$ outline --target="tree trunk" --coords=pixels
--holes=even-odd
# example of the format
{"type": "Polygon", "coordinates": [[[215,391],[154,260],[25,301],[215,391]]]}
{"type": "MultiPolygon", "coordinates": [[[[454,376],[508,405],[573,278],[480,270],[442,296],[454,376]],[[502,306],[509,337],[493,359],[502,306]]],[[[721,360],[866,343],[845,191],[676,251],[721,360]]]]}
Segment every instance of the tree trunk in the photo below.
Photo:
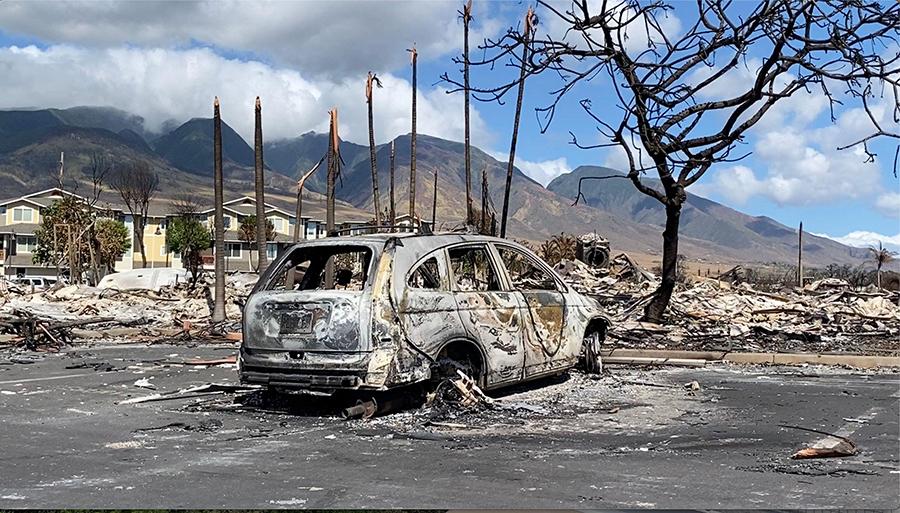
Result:
{"type": "Polygon", "coordinates": [[[381,214],[376,159],[376,152],[373,121],[373,82],[374,77],[370,71],[367,80],[366,93],[368,108],[368,119],[370,158],[372,180],[373,196],[373,203],[375,214],[375,219],[376,233],[381,225],[381,214]]]}
{"type": "Polygon", "coordinates": [[[135,237],[142,260],[142,268],[147,268],[147,260],[144,239],[145,221],[143,217],[139,215],[133,215],[135,226],[136,237],[135,237]]]}
{"type": "Polygon", "coordinates": [[[432,221],[432,231],[436,231],[436,209],[437,205],[438,183],[438,168],[436,165],[434,168],[434,185],[433,198],[432,221]]]}
{"type": "Polygon", "coordinates": [[[526,64],[528,57],[528,40],[530,35],[533,10],[529,7],[525,17],[525,30],[523,34],[524,40],[522,58],[518,88],[517,100],[514,118],[514,124],[511,139],[510,153],[508,161],[500,228],[500,238],[506,238],[509,202],[514,165],[517,137],[520,121],[520,117],[523,99],[526,73],[526,64]]]}
{"type": "Polygon", "coordinates": [[[645,308],[644,315],[648,321],[659,323],[663,321],[663,317],[672,295],[676,282],[680,215],[682,207],[682,202],[670,200],[666,207],[666,221],[663,238],[662,280],[652,299],[645,308]]]}
{"type": "Polygon", "coordinates": [[[259,97],[257,97],[255,107],[255,135],[254,142],[255,164],[255,191],[256,213],[256,237],[258,268],[258,272],[260,275],[266,270],[267,264],[267,222],[265,209],[264,186],[264,175],[263,142],[261,116],[261,102],[259,97]]]}
{"type": "MultiPolygon", "coordinates": [[[[335,182],[339,160],[338,157],[337,111],[335,109],[331,111],[331,117],[328,154],[328,167],[326,197],[326,226],[327,236],[332,237],[335,229],[335,182]]],[[[326,263],[325,272],[325,288],[329,289],[333,288],[334,280],[334,265],[333,258],[329,258],[326,263]]]]}
{"type": "Polygon", "coordinates": [[[409,205],[409,215],[412,222],[415,218],[416,175],[416,109],[417,87],[417,53],[415,48],[411,49],[412,69],[412,102],[411,125],[411,147],[409,205]]]}
{"type": "Polygon", "coordinates": [[[224,321],[226,317],[225,310],[225,275],[224,210],[223,205],[224,201],[223,182],[222,154],[221,122],[219,101],[217,97],[214,102],[214,213],[215,277],[214,306],[211,319],[213,323],[219,323],[224,321]]]}
{"type": "Polygon", "coordinates": [[[392,139],[390,149],[390,201],[389,210],[390,220],[389,224],[394,225],[396,221],[395,198],[395,144],[392,139]]]}
{"type": "Polygon", "coordinates": [[[471,0],[464,7],[463,15],[464,37],[464,51],[463,55],[464,65],[464,105],[465,109],[464,118],[465,167],[466,187],[466,224],[474,224],[473,213],[471,178],[470,135],[470,96],[469,73],[469,22],[471,18],[471,0]]]}
{"type": "Polygon", "coordinates": [[[881,289],[881,272],[882,266],[880,262],[877,266],[876,275],[876,285],[878,289],[881,289]]]}

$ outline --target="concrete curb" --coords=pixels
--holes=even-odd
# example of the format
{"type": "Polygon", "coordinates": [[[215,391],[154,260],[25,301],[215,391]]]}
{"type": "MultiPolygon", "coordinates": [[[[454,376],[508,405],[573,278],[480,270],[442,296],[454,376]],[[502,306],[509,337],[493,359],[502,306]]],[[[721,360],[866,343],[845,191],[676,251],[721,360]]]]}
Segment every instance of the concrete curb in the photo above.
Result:
{"type": "Polygon", "coordinates": [[[875,356],[852,354],[779,353],[714,352],[706,351],[660,350],[614,349],[600,352],[604,361],[612,357],[613,361],[628,359],[634,360],[645,359],[652,359],[654,364],[664,363],[665,359],[676,360],[691,360],[724,361],[732,363],[749,364],[767,364],[790,365],[810,364],[823,365],[843,365],[861,368],[892,367],[900,367],[900,357],[890,356],[875,356]]]}

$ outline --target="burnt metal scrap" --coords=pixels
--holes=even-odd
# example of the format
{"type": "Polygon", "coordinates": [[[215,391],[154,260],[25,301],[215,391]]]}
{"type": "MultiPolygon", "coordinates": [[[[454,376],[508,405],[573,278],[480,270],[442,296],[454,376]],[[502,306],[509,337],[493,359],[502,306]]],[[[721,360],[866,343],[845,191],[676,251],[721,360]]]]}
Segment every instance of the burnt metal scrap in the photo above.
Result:
{"type": "MultiPolygon", "coordinates": [[[[241,381],[280,389],[381,391],[458,376],[458,370],[473,378],[474,385],[487,390],[564,372],[578,363],[583,340],[594,331],[603,335],[609,322],[597,302],[574,291],[545,263],[522,246],[502,239],[472,235],[399,236],[395,234],[337,238],[301,243],[286,251],[264,274],[246,302],[243,320],[243,341],[238,362],[241,381]]],[[[351,407],[353,415],[369,409],[351,407]]]]}

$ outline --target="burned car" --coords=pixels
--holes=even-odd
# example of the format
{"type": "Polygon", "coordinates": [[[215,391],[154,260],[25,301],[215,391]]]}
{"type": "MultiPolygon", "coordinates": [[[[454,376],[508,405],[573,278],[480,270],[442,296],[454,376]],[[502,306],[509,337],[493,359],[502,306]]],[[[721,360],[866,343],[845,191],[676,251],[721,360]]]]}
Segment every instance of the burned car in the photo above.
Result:
{"type": "Polygon", "coordinates": [[[378,234],[323,239],[299,243],[285,250],[263,274],[246,301],[243,318],[243,340],[237,360],[241,382],[266,385],[271,389],[299,389],[330,392],[338,390],[385,390],[417,383],[426,383],[462,370],[487,390],[566,371],[586,356],[588,367],[599,368],[599,345],[610,323],[596,302],[572,290],[544,261],[519,244],[494,237],[458,234],[378,234]]]}

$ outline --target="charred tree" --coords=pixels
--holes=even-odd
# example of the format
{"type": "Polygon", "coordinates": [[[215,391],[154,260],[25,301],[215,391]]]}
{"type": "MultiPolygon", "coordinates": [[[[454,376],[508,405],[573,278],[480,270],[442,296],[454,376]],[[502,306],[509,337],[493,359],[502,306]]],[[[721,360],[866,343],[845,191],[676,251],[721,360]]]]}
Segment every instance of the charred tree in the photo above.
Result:
{"type": "Polygon", "coordinates": [[[464,7],[462,12],[460,13],[463,21],[464,33],[463,67],[464,85],[464,107],[465,111],[464,116],[465,173],[466,185],[466,224],[474,224],[473,213],[472,186],[471,182],[470,123],[470,93],[469,70],[469,24],[472,18],[472,0],[469,0],[464,7]]]}
{"type": "Polygon", "coordinates": [[[255,187],[256,219],[256,241],[258,260],[258,272],[261,276],[267,267],[267,221],[265,209],[263,143],[261,115],[261,102],[259,97],[256,97],[255,106],[255,132],[254,143],[255,165],[255,187]]]}
{"type": "Polygon", "coordinates": [[[526,74],[526,63],[528,62],[529,42],[533,29],[534,13],[533,9],[529,7],[525,15],[524,22],[524,29],[522,35],[522,54],[520,66],[520,74],[518,82],[518,90],[511,141],[504,192],[504,199],[502,207],[500,229],[500,237],[505,239],[506,235],[509,203],[513,174],[515,155],[523,99],[526,74]]]}
{"type": "Polygon", "coordinates": [[[211,319],[212,323],[221,323],[226,319],[225,307],[225,271],[224,214],[224,194],[222,150],[222,132],[219,100],[217,96],[214,101],[214,249],[215,275],[214,306],[211,319]]]}
{"type": "Polygon", "coordinates": [[[409,51],[411,56],[412,76],[412,95],[411,118],[410,176],[409,189],[409,215],[411,219],[415,219],[416,213],[415,207],[416,187],[416,132],[417,74],[417,52],[415,46],[409,51]]]}
{"type": "Polygon", "coordinates": [[[691,9],[691,23],[676,33],[667,33],[660,21],[674,8],[665,1],[592,4],[587,0],[572,0],[567,8],[545,0],[537,0],[544,18],[553,18],[561,32],[539,36],[514,28],[481,46],[485,56],[470,65],[489,68],[510,58],[525,70],[518,78],[485,87],[469,88],[443,74],[443,79],[456,87],[455,91],[469,90],[477,100],[498,101],[528,77],[545,73],[557,79],[546,105],[537,109],[542,132],[553,122],[556,107],[589,82],[605,105],[614,100],[616,108],[594,111],[590,97],[577,103],[600,132],[600,143],[581,144],[575,134],[571,142],[582,148],[611,148],[622,153],[628,163],[625,176],[638,191],[658,201],[665,214],[661,284],[643,311],[647,320],[662,322],[676,283],[680,216],[689,188],[716,164],[735,162],[747,156],[738,149],[755,126],[780,103],[799,94],[820,94],[830,104],[832,121],[836,119],[835,109],[855,102],[872,128],[870,133],[838,148],[861,147],[869,161],[876,157],[869,145],[875,138],[900,138],[895,127],[900,121],[900,4],[893,2],[771,0],[752,4],[715,0],[676,4],[678,9],[691,9]],[[881,121],[872,102],[887,96],[892,127],[881,121]],[[656,187],[641,179],[649,171],[660,181],[656,187]],[[734,77],[749,71],[752,76],[731,87],[734,77]],[[530,56],[523,62],[516,62],[519,48],[530,56]]]}
{"type": "MultiPolygon", "coordinates": [[[[326,191],[326,230],[329,237],[335,236],[335,191],[336,179],[338,175],[340,158],[339,153],[338,118],[337,108],[330,110],[330,124],[329,143],[327,160],[328,168],[326,191]]],[[[334,287],[334,265],[333,258],[329,258],[325,270],[325,287],[329,289],[334,287]]]]}
{"type": "Polygon", "coordinates": [[[367,77],[366,86],[366,97],[368,109],[368,125],[369,135],[370,157],[372,181],[376,231],[382,225],[381,215],[377,168],[376,161],[376,151],[373,122],[373,86],[382,87],[381,82],[374,73],[369,72],[367,77]]]}
{"type": "Polygon", "coordinates": [[[395,187],[395,144],[393,139],[390,146],[390,167],[389,174],[390,192],[389,205],[390,225],[394,225],[396,221],[395,187]]]}

